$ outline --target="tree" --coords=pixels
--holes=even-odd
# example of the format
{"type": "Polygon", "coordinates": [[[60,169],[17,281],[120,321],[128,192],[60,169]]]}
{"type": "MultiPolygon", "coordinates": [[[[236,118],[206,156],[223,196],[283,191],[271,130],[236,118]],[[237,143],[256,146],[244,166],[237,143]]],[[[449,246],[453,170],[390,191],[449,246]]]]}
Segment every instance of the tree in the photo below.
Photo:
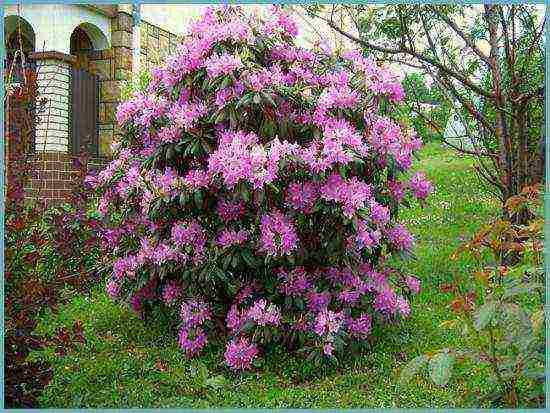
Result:
{"type": "MultiPolygon", "coordinates": [[[[477,160],[477,170],[482,178],[488,182],[504,205],[505,200],[520,193],[524,187],[538,183],[542,180],[544,164],[543,102],[544,98],[544,53],[542,36],[545,22],[540,8],[529,5],[487,5],[482,6],[428,5],[362,6],[337,5],[327,6],[306,6],[310,16],[324,21],[334,30],[384,61],[406,64],[432,76],[445,100],[459,105],[458,114],[464,123],[467,136],[473,145],[468,149],[454,145],[457,150],[474,155],[477,160]],[[337,24],[334,15],[347,14],[355,27],[343,27],[337,24]]],[[[523,221],[527,218],[518,213],[513,219],[523,221]]]]}

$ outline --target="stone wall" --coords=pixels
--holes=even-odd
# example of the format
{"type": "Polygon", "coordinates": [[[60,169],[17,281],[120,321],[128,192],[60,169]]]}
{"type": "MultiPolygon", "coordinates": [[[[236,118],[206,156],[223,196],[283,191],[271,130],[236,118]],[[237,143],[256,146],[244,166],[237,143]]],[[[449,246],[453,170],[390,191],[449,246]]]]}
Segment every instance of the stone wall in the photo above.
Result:
{"type": "Polygon", "coordinates": [[[132,70],[132,43],[133,19],[131,15],[120,10],[111,20],[111,48],[101,52],[101,59],[95,60],[96,69],[97,73],[103,72],[103,77],[100,84],[99,105],[99,152],[100,156],[108,158],[111,154],[110,145],[117,133],[117,129],[115,117],[116,109],[121,99],[121,92],[124,85],[131,78],[132,70]]]}
{"type": "Polygon", "coordinates": [[[179,41],[180,40],[178,36],[162,29],[145,21],[142,21],[140,27],[140,69],[149,69],[153,66],[159,63],[169,54],[174,52],[179,41]]]}
{"type": "Polygon", "coordinates": [[[99,117],[98,134],[99,132],[99,154],[102,156],[110,156],[110,143],[113,138],[116,120],[115,119],[116,108],[119,99],[117,93],[111,89],[116,85],[114,52],[112,48],[105,50],[89,52],[90,66],[90,71],[99,77],[100,98],[98,111],[99,117]]]}

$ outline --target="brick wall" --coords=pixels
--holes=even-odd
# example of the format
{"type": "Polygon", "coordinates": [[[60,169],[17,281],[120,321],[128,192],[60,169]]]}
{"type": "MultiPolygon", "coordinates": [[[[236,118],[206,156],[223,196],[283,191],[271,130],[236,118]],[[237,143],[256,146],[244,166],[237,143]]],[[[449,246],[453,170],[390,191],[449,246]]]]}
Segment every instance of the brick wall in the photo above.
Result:
{"type": "MultiPolygon", "coordinates": [[[[30,161],[32,165],[32,170],[31,177],[26,188],[27,198],[39,198],[46,201],[50,205],[57,205],[61,203],[69,197],[74,187],[75,181],[78,176],[79,170],[74,164],[75,157],[66,153],[56,152],[45,152],[33,155],[30,161]]],[[[107,160],[96,158],[90,160],[88,165],[89,169],[95,169],[105,167],[107,160]]]]}

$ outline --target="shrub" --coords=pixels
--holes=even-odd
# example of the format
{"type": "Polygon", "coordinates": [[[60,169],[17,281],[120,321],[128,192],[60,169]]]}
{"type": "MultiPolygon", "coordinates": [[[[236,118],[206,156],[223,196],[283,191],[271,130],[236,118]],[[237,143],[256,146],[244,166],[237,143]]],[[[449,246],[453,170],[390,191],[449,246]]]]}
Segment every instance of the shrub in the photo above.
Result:
{"type": "Polygon", "coordinates": [[[527,187],[520,194],[509,199],[506,204],[509,217],[519,213],[531,218],[525,225],[515,224],[509,220],[499,219],[485,225],[467,242],[462,245],[453,257],[466,253],[476,257],[480,265],[468,280],[458,280],[452,284],[443,286],[443,292],[452,292],[454,296],[450,306],[457,317],[442,324],[448,328],[456,328],[463,332],[467,345],[460,348],[447,349],[428,355],[421,355],[410,362],[402,371],[401,379],[404,384],[422,368],[428,367],[431,379],[438,385],[445,385],[452,375],[454,363],[468,361],[485,368],[483,376],[490,384],[491,392],[475,394],[479,401],[489,402],[492,407],[544,407],[544,360],[545,354],[544,323],[544,280],[542,252],[542,230],[544,221],[540,213],[541,199],[538,187],[527,187]]]}
{"type": "Polygon", "coordinates": [[[366,341],[374,326],[410,315],[408,295],[419,290],[417,279],[389,268],[385,263],[389,254],[408,256],[414,240],[405,227],[397,222],[398,207],[412,197],[424,199],[433,188],[421,173],[414,176],[409,186],[404,176],[421,144],[414,133],[391,120],[392,110],[403,98],[403,89],[392,73],[354,50],[333,56],[295,46],[296,25],[278,7],[266,18],[243,13],[238,7],[207,10],[165,65],[153,69],[149,86],[118,107],[117,117],[124,135],[115,145],[115,160],[103,171],[87,181],[99,191],[98,211],[104,216],[103,241],[113,266],[107,285],[108,294],[132,305],[144,317],[151,308],[161,308],[179,319],[179,344],[190,357],[196,354],[215,336],[226,343],[225,363],[235,371],[252,367],[262,350],[274,343],[283,343],[290,349],[299,348],[315,360],[333,357],[348,345],[366,341]]]}

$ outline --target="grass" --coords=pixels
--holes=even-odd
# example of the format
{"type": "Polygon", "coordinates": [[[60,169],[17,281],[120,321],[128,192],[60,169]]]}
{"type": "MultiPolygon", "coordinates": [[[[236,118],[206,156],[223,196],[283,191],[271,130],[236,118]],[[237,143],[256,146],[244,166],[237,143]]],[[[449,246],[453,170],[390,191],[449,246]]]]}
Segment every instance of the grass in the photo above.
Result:
{"type": "Polygon", "coordinates": [[[436,191],[423,209],[417,206],[403,212],[401,217],[417,238],[416,259],[400,264],[407,271],[420,277],[423,282],[422,293],[412,302],[412,317],[404,323],[384,329],[369,350],[357,355],[350,355],[338,365],[316,368],[303,359],[275,349],[257,371],[235,376],[221,365],[221,349],[211,348],[197,361],[187,361],[176,344],[175,335],[160,319],[145,324],[130,311],[110,301],[99,288],[88,296],[77,296],[55,314],[47,313],[41,317],[39,332],[52,334],[59,328],[72,325],[75,320],[82,320],[87,342],[61,358],[51,348],[35,355],[50,360],[54,369],[54,377],[41,396],[40,407],[179,407],[196,408],[219,407],[311,408],[410,407],[465,407],[471,404],[464,394],[487,386],[474,366],[458,367],[450,385],[440,388],[421,375],[413,379],[409,386],[401,388],[397,384],[400,370],[406,362],[423,353],[453,346],[461,341],[457,333],[440,327],[441,322],[453,317],[448,308],[450,296],[439,291],[441,284],[449,282],[457,275],[467,275],[474,263],[465,258],[452,262],[449,257],[462,240],[468,237],[499,208],[474,174],[472,160],[434,144],[425,146],[415,167],[424,171],[436,186],[436,191]]]}

